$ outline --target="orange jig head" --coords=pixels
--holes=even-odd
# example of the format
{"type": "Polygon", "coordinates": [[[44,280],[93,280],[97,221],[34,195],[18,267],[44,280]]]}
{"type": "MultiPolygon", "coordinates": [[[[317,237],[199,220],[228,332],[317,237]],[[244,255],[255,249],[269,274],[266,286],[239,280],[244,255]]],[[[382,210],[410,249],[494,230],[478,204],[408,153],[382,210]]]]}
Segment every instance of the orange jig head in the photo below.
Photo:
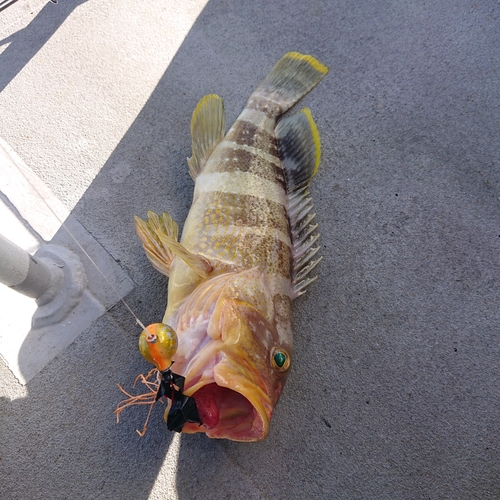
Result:
{"type": "Polygon", "coordinates": [[[144,358],[149,362],[155,365],[159,371],[163,371],[169,368],[172,363],[172,358],[176,353],[178,345],[178,340],[175,331],[168,325],[161,323],[148,325],[141,333],[139,340],[139,349],[144,358]]]}

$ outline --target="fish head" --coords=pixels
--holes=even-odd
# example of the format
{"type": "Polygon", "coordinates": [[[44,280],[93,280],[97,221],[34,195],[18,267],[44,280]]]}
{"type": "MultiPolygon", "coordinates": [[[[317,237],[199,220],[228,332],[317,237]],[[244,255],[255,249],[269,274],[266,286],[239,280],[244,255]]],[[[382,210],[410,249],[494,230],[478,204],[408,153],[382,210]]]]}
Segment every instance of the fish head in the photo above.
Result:
{"type": "MultiPolygon", "coordinates": [[[[193,323],[185,331],[179,331],[179,346],[175,356],[172,371],[184,377],[183,395],[195,399],[200,422],[186,422],[181,431],[186,433],[205,432],[209,437],[230,439],[237,441],[260,441],[267,436],[273,411],[290,370],[291,358],[291,346],[281,343],[276,326],[255,304],[227,293],[221,293],[212,309],[203,307],[212,313],[202,321],[193,323]]],[[[173,417],[167,407],[166,419],[173,417]]]]}

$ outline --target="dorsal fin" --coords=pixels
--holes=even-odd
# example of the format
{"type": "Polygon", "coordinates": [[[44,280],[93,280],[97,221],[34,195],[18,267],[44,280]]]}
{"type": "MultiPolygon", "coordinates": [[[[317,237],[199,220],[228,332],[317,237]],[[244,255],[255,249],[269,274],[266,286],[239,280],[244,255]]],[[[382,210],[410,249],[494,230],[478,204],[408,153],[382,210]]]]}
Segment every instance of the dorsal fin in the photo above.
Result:
{"type": "Polygon", "coordinates": [[[316,125],[308,108],[304,108],[300,112],[282,120],[277,125],[275,131],[278,142],[279,153],[284,166],[288,192],[293,192],[309,183],[311,178],[317,171],[320,161],[320,143],[319,134],[316,125]]]}
{"type": "Polygon", "coordinates": [[[215,94],[210,94],[201,99],[193,112],[191,123],[192,147],[192,157],[187,159],[191,177],[194,179],[199,175],[209,157],[218,143],[223,139],[225,131],[225,116],[223,102],[221,98],[215,94]]]}
{"type": "Polygon", "coordinates": [[[292,239],[293,268],[292,275],[293,299],[305,292],[306,287],[318,278],[308,276],[320,261],[321,257],[314,259],[320,248],[313,246],[319,237],[315,232],[317,225],[312,223],[315,216],[312,212],[313,206],[308,189],[311,179],[317,172],[320,161],[320,141],[318,131],[309,109],[305,108],[300,112],[280,121],[277,126],[275,131],[278,142],[278,147],[284,168],[287,186],[288,214],[292,239]]]}

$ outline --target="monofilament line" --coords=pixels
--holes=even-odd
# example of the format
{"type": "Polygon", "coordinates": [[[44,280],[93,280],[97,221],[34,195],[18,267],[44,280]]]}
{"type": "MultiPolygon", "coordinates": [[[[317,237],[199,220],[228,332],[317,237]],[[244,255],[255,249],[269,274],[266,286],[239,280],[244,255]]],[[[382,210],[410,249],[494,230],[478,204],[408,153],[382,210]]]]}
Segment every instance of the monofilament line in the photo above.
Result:
{"type": "Polygon", "coordinates": [[[144,330],[147,328],[144,325],[126,302],[120,295],[116,288],[107,278],[103,272],[92,258],[83,247],[67,226],[56,213],[22,170],[25,168],[21,165],[17,165],[20,173],[41,199],[50,211],[74,241],[76,244],[89,260],[108,284],[118,298],[128,310],[134,318],[137,324],[144,330]]]}

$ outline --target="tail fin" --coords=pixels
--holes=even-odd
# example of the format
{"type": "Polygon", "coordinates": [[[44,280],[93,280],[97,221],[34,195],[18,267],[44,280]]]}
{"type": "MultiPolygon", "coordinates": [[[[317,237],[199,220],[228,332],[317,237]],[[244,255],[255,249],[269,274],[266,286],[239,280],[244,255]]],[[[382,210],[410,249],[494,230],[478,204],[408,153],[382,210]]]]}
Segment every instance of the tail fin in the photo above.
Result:
{"type": "Polygon", "coordinates": [[[279,105],[281,114],[288,110],[305,95],[317,85],[328,72],[329,68],[310,55],[305,55],[295,52],[289,52],[282,57],[275,65],[267,76],[257,88],[249,99],[263,98],[279,105]]]}

